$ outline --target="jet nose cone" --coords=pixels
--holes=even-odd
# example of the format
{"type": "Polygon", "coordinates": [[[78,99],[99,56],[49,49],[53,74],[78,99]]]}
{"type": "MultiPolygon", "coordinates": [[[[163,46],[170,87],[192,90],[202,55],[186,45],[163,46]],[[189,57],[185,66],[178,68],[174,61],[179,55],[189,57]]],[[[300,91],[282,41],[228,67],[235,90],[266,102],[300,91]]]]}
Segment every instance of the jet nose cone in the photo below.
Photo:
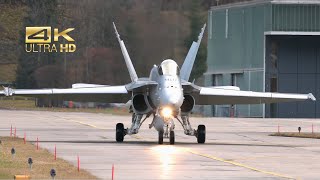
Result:
{"type": "Polygon", "coordinates": [[[176,97],[170,97],[168,100],[168,104],[172,105],[174,107],[180,107],[181,106],[180,102],[180,98],[178,96],[176,97]]]}
{"type": "Polygon", "coordinates": [[[177,103],[178,101],[179,100],[175,97],[171,97],[168,99],[168,103],[173,104],[177,103]]]}

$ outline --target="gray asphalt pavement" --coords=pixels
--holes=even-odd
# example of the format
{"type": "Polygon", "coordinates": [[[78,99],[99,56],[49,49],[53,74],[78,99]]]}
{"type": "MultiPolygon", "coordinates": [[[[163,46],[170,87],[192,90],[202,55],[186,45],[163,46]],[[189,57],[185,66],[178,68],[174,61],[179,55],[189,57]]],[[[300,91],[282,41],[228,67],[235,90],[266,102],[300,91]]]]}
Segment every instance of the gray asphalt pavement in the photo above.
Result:
{"type": "Polygon", "coordinates": [[[0,136],[9,136],[11,123],[17,130],[17,135],[22,138],[25,132],[29,141],[35,141],[38,136],[40,141],[39,146],[53,152],[55,144],[57,146],[57,156],[77,165],[77,155],[80,155],[81,168],[85,169],[101,179],[110,179],[112,164],[115,168],[115,179],[251,179],[320,179],[320,139],[289,138],[268,136],[269,134],[277,131],[279,123],[281,131],[297,131],[297,127],[301,126],[303,131],[310,131],[313,122],[315,131],[320,132],[320,121],[313,119],[267,119],[217,118],[191,118],[192,125],[196,128],[198,124],[205,124],[207,129],[207,139],[206,144],[196,144],[196,138],[184,135],[180,124],[176,121],[176,144],[170,146],[166,138],[164,145],[157,145],[157,131],[147,128],[152,119],[147,120],[142,126],[138,135],[126,136],[123,143],[115,143],[115,126],[117,122],[121,122],[130,127],[131,117],[127,116],[118,116],[103,114],[30,111],[20,111],[0,110],[0,136]]]}

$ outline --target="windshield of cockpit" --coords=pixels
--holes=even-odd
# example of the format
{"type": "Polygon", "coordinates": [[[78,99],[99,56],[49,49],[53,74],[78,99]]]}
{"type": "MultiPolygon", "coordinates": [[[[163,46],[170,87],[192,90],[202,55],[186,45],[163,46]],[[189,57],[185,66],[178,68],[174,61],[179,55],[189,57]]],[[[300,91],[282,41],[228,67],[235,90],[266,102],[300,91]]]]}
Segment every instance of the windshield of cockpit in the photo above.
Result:
{"type": "Polygon", "coordinates": [[[179,75],[179,70],[180,72],[178,65],[172,60],[165,60],[167,61],[163,61],[160,66],[159,73],[159,74],[164,75],[179,75]]]}

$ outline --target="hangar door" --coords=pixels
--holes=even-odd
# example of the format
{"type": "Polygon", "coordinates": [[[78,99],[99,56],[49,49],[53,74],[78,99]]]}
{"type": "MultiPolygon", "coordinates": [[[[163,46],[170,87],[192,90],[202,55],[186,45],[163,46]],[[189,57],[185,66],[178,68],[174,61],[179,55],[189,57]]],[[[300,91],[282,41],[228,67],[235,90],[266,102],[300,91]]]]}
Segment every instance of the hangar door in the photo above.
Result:
{"type": "Polygon", "coordinates": [[[266,91],[277,92],[300,93],[307,93],[311,92],[318,100],[317,102],[307,101],[303,102],[285,103],[266,105],[265,113],[266,117],[275,117],[292,118],[296,117],[301,118],[311,118],[320,117],[320,49],[320,36],[284,35],[266,35],[266,46],[265,60],[266,68],[265,83],[266,91]]]}

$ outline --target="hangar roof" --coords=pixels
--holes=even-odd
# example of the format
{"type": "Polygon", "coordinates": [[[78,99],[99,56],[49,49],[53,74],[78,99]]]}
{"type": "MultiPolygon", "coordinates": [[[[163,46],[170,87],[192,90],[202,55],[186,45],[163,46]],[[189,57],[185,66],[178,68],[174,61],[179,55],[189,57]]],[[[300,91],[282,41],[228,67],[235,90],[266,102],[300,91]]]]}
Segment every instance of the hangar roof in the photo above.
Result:
{"type": "Polygon", "coordinates": [[[304,5],[311,4],[320,4],[320,1],[314,0],[251,0],[253,1],[249,1],[234,3],[228,4],[216,6],[212,6],[211,9],[212,10],[224,9],[228,8],[243,7],[250,6],[254,6],[256,5],[269,3],[274,4],[306,4],[304,5]]]}

